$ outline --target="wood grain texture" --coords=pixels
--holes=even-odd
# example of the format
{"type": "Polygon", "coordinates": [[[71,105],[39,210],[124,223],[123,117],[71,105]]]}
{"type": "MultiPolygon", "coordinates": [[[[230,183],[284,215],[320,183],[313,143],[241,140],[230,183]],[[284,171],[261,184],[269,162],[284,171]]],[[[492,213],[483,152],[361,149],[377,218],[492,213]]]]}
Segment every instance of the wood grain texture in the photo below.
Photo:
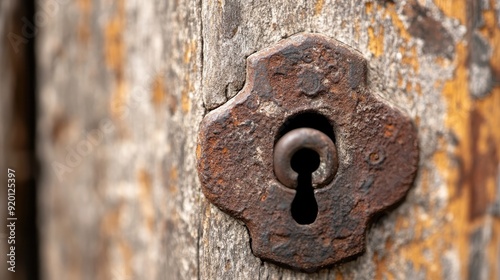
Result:
{"type": "MultiPolygon", "coordinates": [[[[498,64],[499,43],[498,0],[478,9],[484,20],[483,26],[474,22],[467,1],[328,1],[193,1],[185,0],[161,2],[79,0],[74,2],[60,0],[59,11],[48,17],[39,35],[39,148],[42,166],[40,209],[41,214],[43,276],[47,279],[458,279],[500,279],[500,151],[499,117],[500,95],[498,64]],[[360,51],[369,61],[368,86],[378,97],[397,107],[414,119],[419,131],[420,165],[415,185],[402,205],[376,221],[367,235],[367,252],[356,260],[312,274],[295,272],[260,260],[252,255],[247,228],[207,202],[201,193],[195,167],[198,126],[204,114],[224,103],[241,89],[245,81],[245,57],[297,32],[318,32],[339,40],[360,51]],[[487,56],[476,56],[471,46],[474,31],[489,51],[487,56]],[[490,73],[488,81],[473,73],[490,73]],[[478,89],[477,84],[490,85],[478,89]]],[[[40,0],[41,5],[57,0],[40,0]]]]}
{"type": "MultiPolygon", "coordinates": [[[[200,215],[200,193],[197,183],[195,167],[196,128],[204,111],[200,95],[201,76],[200,3],[193,1],[159,1],[155,2],[131,1],[60,1],[58,12],[53,13],[39,33],[39,79],[40,85],[39,146],[42,168],[40,210],[44,213],[40,221],[42,236],[41,258],[44,279],[161,279],[196,278],[198,274],[198,238],[200,215]]],[[[51,1],[41,1],[41,6],[51,1]]]]}

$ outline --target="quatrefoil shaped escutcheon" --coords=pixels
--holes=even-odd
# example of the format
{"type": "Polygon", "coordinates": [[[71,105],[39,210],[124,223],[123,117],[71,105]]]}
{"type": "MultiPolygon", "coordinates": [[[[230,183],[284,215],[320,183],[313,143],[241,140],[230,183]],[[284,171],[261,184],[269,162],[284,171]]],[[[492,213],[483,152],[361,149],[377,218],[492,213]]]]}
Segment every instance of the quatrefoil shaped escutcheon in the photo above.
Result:
{"type": "Polygon", "coordinates": [[[367,63],[360,53],[337,41],[319,34],[298,34],[254,54],[247,59],[246,85],[238,94],[223,105],[207,114],[201,123],[197,153],[199,176],[203,192],[209,201],[228,214],[244,222],[250,233],[252,253],[263,259],[302,271],[314,271],[357,256],[365,250],[365,232],[373,217],[402,201],[412,184],[416,174],[419,156],[416,129],[411,120],[400,111],[370,93],[366,83],[367,63]],[[291,205],[297,190],[283,185],[277,178],[274,169],[273,153],[277,142],[290,129],[301,127],[316,128],[320,121],[327,123],[325,134],[330,136],[336,148],[334,176],[313,191],[317,204],[317,216],[311,224],[298,224],[291,215],[291,205]]]}

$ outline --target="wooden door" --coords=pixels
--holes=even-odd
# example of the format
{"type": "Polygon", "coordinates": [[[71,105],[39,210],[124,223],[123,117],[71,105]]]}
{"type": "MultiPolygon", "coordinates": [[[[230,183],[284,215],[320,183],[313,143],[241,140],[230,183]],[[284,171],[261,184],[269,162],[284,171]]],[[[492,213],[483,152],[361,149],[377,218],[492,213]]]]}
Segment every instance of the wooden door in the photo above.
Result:
{"type": "Polygon", "coordinates": [[[38,182],[38,215],[40,272],[43,279],[500,279],[500,4],[499,0],[455,1],[450,0],[362,1],[335,0],[299,1],[221,1],[41,0],[36,3],[37,111],[36,146],[40,167],[38,182]],[[196,152],[199,124],[205,114],[221,105],[238,93],[245,83],[246,57],[298,32],[317,32],[336,39],[360,51],[368,62],[368,83],[370,90],[411,117],[417,126],[420,150],[419,170],[414,186],[402,204],[376,221],[366,235],[367,251],[355,260],[310,274],[289,270],[258,259],[251,253],[249,236],[244,225],[225,214],[208,202],[201,191],[196,168],[196,152]]]}

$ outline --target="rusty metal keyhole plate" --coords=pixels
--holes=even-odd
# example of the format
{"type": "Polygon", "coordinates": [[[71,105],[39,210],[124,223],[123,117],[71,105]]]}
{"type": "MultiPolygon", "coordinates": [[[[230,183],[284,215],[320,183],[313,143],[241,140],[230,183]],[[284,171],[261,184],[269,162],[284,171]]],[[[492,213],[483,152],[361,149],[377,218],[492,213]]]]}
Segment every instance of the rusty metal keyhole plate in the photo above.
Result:
{"type": "Polygon", "coordinates": [[[217,207],[236,218],[242,220],[249,229],[253,253],[260,258],[300,270],[313,271],[345,260],[363,252],[365,247],[365,232],[371,218],[402,200],[413,182],[418,164],[418,150],[416,130],[410,119],[394,108],[372,95],[366,86],[366,61],[358,52],[337,41],[318,34],[299,34],[250,56],[247,61],[247,78],[245,86],[236,96],[220,107],[207,114],[201,125],[197,154],[199,176],[205,196],[217,207]],[[284,123],[292,117],[312,111],[328,119],[334,130],[338,166],[333,178],[325,185],[315,189],[314,193],[318,206],[317,220],[310,224],[298,224],[292,217],[290,207],[296,191],[282,184],[274,172],[274,159],[275,139],[284,123]]]}

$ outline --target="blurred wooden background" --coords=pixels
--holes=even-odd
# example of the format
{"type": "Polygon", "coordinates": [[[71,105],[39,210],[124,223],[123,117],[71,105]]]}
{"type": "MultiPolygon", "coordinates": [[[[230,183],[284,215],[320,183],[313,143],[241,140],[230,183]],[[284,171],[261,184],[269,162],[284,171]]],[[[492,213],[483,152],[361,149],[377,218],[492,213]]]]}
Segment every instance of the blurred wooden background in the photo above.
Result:
{"type": "MultiPolygon", "coordinates": [[[[25,1],[3,0],[0,4],[0,178],[6,182],[6,167],[15,168],[18,176],[18,271],[14,275],[4,269],[7,231],[1,226],[0,279],[35,279],[37,275],[45,279],[500,279],[500,0],[416,0],[394,1],[373,0],[259,1],[209,1],[55,0],[25,1]],[[414,186],[403,204],[377,221],[367,233],[367,252],[356,260],[312,274],[291,271],[260,260],[252,255],[246,228],[207,202],[200,190],[195,166],[198,125],[204,115],[233,97],[245,83],[245,57],[293,34],[304,31],[321,33],[341,41],[360,51],[369,62],[368,82],[371,90],[412,117],[418,127],[421,158],[419,173],[414,186]]],[[[0,217],[5,220],[5,195],[1,195],[0,217]]]]}

